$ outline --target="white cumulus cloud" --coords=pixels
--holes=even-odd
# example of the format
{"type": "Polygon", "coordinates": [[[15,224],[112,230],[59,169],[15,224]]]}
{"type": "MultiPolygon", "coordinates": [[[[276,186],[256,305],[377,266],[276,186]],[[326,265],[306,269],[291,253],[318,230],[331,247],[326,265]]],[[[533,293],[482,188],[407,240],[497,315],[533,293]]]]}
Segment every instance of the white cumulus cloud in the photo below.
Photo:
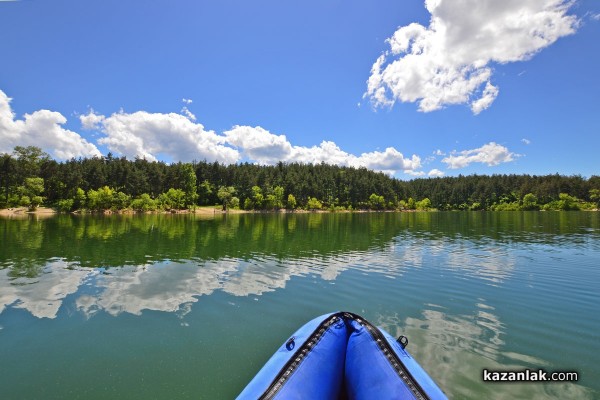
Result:
{"type": "Polygon", "coordinates": [[[97,116],[90,120],[98,121],[101,125],[101,130],[106,136],[97,141],[101,144],[106,145],[110,150],[130,158],[141,157],[154,161],[160,159],[168,158],[172,161],[185,161],[200,160],[217,161],[229,164],[238,161],[239,157],[238,151],[224,144],[225,138],[212,131],[205,130],[203,125],[193,121],[191,117],[173,113],[166,114],[160,113],[151,113],[144,111],[140,111],[132,113],[119,112],[107,117],[97,116]]]}
{"type": "Polygon", "coordinates": [[[181,114],[185,115],[186,117],[192,121],[196,121],[196,116],[185,106],[184,106],[181,111],[181,114]]]}
{"type": "Polygon", "coordinates": [[[358,167],[358,157],[343,150],[334,142],[324,140],[317,146],[306,147],[304,146],[294,146],[290,157],[290,161],[295,161],[305,163],[310,163],[317,164],[322,162],[332,164],[339,165],[354,166],[358,167]]]}
{"type": "Polygon", "coordinates": [[[234,126],[230,131],[223,132],[228,142],[235,147],[242,148],[245,155],[250,159],[262,164],[271,164],[290,159],[292,152],[292,146],[284,135],[275,135],[271,133],[259,126],[255,127],[245,126],[234,126]]]}
{"type": "Polygon", "coordinates": [[[441,177],[445,175],[446,174],[442,171],[434,168],[435,169],[430,170],[428,174],[426,174],[430,177],[441,177]]]}
{"type": "Polygon", "coordinates": [[[442,162],[447,164],[449,169],[456,169],[466,167],[472,163],[482,163],[491,166],[500,165],[498,164],[513,161],[518,155],[509,151],[506,147],[498,144],[494,142],[490,142],[477,149],[467,150],[456,152],[452,152],[452,154],[442,159],[442,162]]]}
{"type": "Polygon", "coordinates": [[[488,108],[493,102],[497,96],[499,91],[497,87],[493,85],[489,82],[487,82],[485,87],[480,98],[475,100],[471,104],[471,108],[472,112],[476,115],[482,111],[488,108]]]}
{"type": "Polygon", "coordinates": [[[421,167],[421,158],[414,154],[410,159],[404,157],[403,154],[392,147],[387,147],[384,152],[374,151],[376,152],[363,153],[358,157],[357,162],[358,166],[363,166],[369,169],[371,169],[385,172],[389,174],[393,174],[398,171],[400,171],[411,174],[422,174],[416,170],[421,167]]]}
{"type": "Polygon", "coordinates": [[[83,129],[88,130],[96,130],[101,128],[101,125],[105,118],[103,115],[96,114],[94,110],[92,109],[85,115],[80,115],[79,118],[82,125],[83,129]]]}
{"type": "Polygon", "coordinates": [[[38,146],[55,158],[64,160],[76,157],[92,157],[101,155],[99,151],[94,144],[90,143],[78,134],[62,127],[68,120],[58,112],[47,110],[40,110],[24,115],[24,119],[16,119],[10,105],[11,99],[0,89],[0,152],[10,153],[17,146],[38,146]]]}
{"type": "MultiPolygon", "coordinates": [[[[98,131],[97,143],[106,146],[110,151],[131,159],[139,157],[152,161],[159,160],[169,162],[201,160],[214,161],[230,164],[243,160],[271,166],[277,162],[324,163],[342,166],[363,167],[393,175],[400,172],[415,176],[423,176],[421,157],[414,155],[407,157],[393,147],[388,147],[381,151],[366,152],[356,155],[341,149],[335,142],[324,140],[319,145],[307,146],[293,145],[285,135],[274,134],[259,126],[254,127],[237,125],[221,134],[208,130],[201,124],[195,121],[195,116],[184,106],[182,111],[184,115],[175,113],[152,113],[145,111],[128,113],[121,110],[108,116],[97,113],[92,109],[79,117],[83,129],[98,131]]],[[[68,159],[74,157],[89,157],[102,156],[96,145],[86,141],[78,133],[61,128],[67,119],[59,113],[46,110],[41,110],[25,115],[24,120],[16,120],[10,106],[10,99],[0,90],[0,152],[11,152],[15,146],[37,145],[57,159],[68,159]]]]}
{"type": "Polygon", "coordinates": [[[250,159],[262,164],[274,164],[280,161],[287,162],[296,162],[317,164],[323,162],[337,165],[357,167],[362,167],[391,174],[401,171],[407,173],[413,173],[421,167],[421,159],[415,155],[410,158],[405,158],[403,154],[391,147],[386,148],[383,152],[378,151],[363,153],[359,156],[344,151],[335,143],[331,141],[323,141],[317,146],[306,147],[292,145],[284,135],[276,135],[260,127],[237,126],[224,133],[228,143],[240,149],[241,153],[250,159]]]}
{"type": "Polygon", "coordinates": [[[396,101],[407,102],[417,102],[420,111],[427,112],[439,109],[447,105],[469,103],[473,113],[477,114],[490,106],[498,94],[498,88],[491,83],[492,63],[506,63],[526,60],[561,37],[574,33],[581,22],[574,16],[567,13],[573,1],[558,0],[425,0],[425,6],[431,15],[428,27],[415,23],[400,27],[387,41],[391,49],[378,58],[373,65],[364,97],[369,98],[375,107],[392,106],[396,101]]]}

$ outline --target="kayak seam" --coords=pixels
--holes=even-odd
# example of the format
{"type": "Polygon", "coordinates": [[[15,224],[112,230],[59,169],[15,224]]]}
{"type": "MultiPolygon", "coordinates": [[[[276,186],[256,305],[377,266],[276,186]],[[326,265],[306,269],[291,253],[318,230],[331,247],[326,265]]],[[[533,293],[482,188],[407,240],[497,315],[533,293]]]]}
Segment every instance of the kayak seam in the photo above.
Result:
{"type": "Polygon", "coordinates": [[[413,394],[420,400],[427,400],[431,399],[399,358],[388,342],[378,329],[370,323],[359,316],[355,314],[347,312],[344,315],[356,321],[367,329],[377,345],[392,367],[399,376],[407,385],[413,394]]]}
{"type": "Polygon", "coordinates": [[[264,400],[272,399],[283,386],[306,357],[310,351],[320,340],[331,325],[339,320],[341,313],[336,313],[321,323],[296,352],[286,363],[282,368],[271,384],[259,399],[264,400]]]}

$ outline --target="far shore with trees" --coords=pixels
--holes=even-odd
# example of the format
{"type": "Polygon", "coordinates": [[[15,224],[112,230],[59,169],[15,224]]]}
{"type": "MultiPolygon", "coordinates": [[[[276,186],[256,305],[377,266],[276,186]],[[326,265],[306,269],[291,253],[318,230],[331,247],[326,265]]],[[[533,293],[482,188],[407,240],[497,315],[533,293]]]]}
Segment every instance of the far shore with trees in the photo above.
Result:
{"type": "Polygon", "coordinates": [[[239,212],[308,211],[350,212],[355,211],[440,211],[461,210],[472,211],[565,210],[598,210],[600,206],[600,176],[526,175],[476,175],[434,178],[420,178],[404,181],[371,170],[324,164],[280,163],[268,166],[244,163],[229,165],[206,161],[169,164],[137,158],[132,160],[110,154],[100,158],[82,158],[59,162],[52,159],[38,147],[17,146],[11,154],[0,154],[0,209],[36,210],[85,213],[130,212],[215,212],[235,210],[239,212]]]}

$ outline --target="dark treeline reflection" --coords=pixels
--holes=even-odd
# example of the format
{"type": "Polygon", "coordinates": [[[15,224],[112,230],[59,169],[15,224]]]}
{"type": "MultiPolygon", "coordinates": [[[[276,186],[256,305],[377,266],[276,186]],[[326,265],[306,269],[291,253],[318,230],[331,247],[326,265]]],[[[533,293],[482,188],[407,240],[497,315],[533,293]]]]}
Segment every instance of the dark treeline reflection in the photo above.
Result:
{"type": "Polygon", "coordinates": [[[43,220],[0,219],[1,254],[0,267],[13,267],[19,275],[34,276],[40,273],[47,260],[57,258],[70,262],[75,262],[84,267],[114,267],[128,265],[141,265],[164,260],[211,260],[231,257],[241,259],[248,259],[263,256],[283,258],[298,258],[312,256],[323,256],[352,251],[363,251],[375,246],[382,246],[397,236],[404,225],[399,215],[389,213],[367,214],[278,214],[258,214],[218,215],[209,218],[190,215],[159,215],[78,216],[62,215],[43,220]]]}
{"type": "Polygon", "coordinates": [[[147,215],[87,216],[60,215],[46,219],[0,219],[0,268],[11,268],[11,275],[32,277],[40,275],[48,260],[61,259],[79,266],[108,268],[129,265],[146,265],[157,261],[210,260],[225,258],[250,259],[264,256],[293,259],[363,251],[376,247],[382,247],[394,240],[400,241],[413,239],[486,241],[546,243],[557,245],[587,243],[589,238],[599,239],[600,233],[599,213],[581,212],[566,213],[554,212],[440,212],[436,213],[361,213],[253,214],[204,216],[151,214],[147,215]]]}
{"type": "Polygon", "coordinates": [[[579,243],[593,237],[600,238],[600,214],[595,212],[513,212],[436,212],[408,213],[403,225],[403,231],[410,236],[434,239],[455,239],[468,240],[476,242],[483,240],[492,240],[504,243],[514,242],[555,244],[559,245],[567,243],[574,244],[579,243]],[[560,243],[556,242],[560,236],[560,243]]]}

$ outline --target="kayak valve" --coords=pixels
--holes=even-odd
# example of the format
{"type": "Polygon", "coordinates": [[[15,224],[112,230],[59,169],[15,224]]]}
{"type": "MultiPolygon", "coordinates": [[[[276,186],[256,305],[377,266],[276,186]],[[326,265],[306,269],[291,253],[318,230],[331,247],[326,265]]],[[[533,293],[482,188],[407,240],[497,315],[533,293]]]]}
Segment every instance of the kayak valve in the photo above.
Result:
{"type": "Polygon", "coordinates": [[[400,345],[403,350],[408,344],[408,340],[406,336],[402,335],[400,335],[397,340],[397,341],[400,345]]]}
{"type": "Polygon", "coordinates": [[[289,351],[293,350],[295,346],[295,337],[291,337],[286,343],[286,349],[289,351]]]}

